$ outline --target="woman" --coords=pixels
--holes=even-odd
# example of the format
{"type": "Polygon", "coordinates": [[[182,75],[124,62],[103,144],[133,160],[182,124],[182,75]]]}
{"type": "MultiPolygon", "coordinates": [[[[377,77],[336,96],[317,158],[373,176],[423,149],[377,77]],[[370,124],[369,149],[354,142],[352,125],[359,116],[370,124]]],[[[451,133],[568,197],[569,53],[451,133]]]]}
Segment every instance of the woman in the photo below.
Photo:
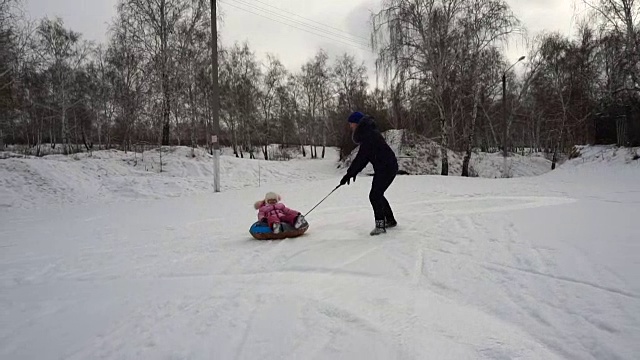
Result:
{"type": "Polygon", "coordinates": [[[346,175],[341,179],[340,185],[350,184],[351,177],[355,181],[356,175],[364,169],[367,164],[371,162],[375,172],[369,197],[374,212],[375,228],[370,232],[371,236],[386,233],[386,229],[397,225],[391,208],[384,194],[395,178],[398,170],[398,163],[395,154],[386,142],[384,138],[378,130],[373,119],[359,112],[354,112],[349,116],[348,121],[352,130],[352,139],[359,147],[358,153],[348,170],[346,175]]]}

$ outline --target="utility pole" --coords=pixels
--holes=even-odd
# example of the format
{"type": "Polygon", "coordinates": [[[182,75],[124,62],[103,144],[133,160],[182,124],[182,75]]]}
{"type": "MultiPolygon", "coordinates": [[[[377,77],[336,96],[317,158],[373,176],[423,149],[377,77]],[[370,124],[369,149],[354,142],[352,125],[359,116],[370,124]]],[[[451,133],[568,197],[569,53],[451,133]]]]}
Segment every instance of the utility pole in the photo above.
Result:
{"type": "Polygon", "coordinates": [[[506,97],[506,73],[514,66],[519,62],[525,59],[525,56],[521,56],[518,60],[507,69],[503,72],[502,79],[502,91],[503,123],[503,177],[507,178],[507,162],[508,152],[507,148],[508,130],[507,114],[506,97]]]}
{"type": "Polygon", "coordinates": [[[502,99],[503,113],[503,156],[505,159],[508,157],[507,144],[508,129],[507,128],[508,124],[507,123],[507,118],[506,95],[506,70],[502,76],[502,95],[503,95],[502,99]]]}
{"type": "Polygon", "coordinates": [[[211,0],[211,29],[212,37],[211,41],[212,55],[212,83],[213,87],[212,96],[212,118],[213,126],[212,143],[214,151],[214,192],[220,192],[220,147],[219,143],[220,129],[219,112],[220,104],[218,70],[217,28],[217,15],[216,0],[211,0]]]}

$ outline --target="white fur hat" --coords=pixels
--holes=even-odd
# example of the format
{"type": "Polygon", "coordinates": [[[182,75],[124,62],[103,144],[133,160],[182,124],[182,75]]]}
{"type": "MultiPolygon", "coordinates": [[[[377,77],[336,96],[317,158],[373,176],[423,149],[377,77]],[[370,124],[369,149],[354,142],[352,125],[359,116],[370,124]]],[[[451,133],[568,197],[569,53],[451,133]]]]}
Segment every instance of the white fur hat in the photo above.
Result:
{"type": "Polygon", "coordinates": [[[273,200],[280,201],[281,199],[280,195],[274,192],[268,192],[265,196],[265,202],[269,200],[273,200]]]}
{"type": "Polygon", "coordinates": [[[268,192],[265,196],[264,200],[260,200],[255,203],[254,204],[254,208],[257,209],[258,209],[265,203],[269,200],[272,199],[279,201],[281,200],[281,196],[276,193],[272,192],[268,192]]]}

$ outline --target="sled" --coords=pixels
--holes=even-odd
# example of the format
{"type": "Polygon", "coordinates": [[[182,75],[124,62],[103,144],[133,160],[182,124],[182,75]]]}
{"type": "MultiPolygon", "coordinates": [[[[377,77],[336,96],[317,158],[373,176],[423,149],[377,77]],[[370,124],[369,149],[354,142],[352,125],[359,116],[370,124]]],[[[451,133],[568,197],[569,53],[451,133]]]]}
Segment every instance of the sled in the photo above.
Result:
{"type": "Polygon", "coordinates": [[[298,237],[304,234],[308,229],[309,225],[305,220],[300,228],[296,229],[292,226],[290,224],[284,223],[281,224],[282,230],[277,234],[273,233],[272,229],[268,225],[266,222],[259,221],[255,223],[250,227],[249,231],[253,238],[260,240],[280,240],[288,238],[293,238],[298,237]]]}

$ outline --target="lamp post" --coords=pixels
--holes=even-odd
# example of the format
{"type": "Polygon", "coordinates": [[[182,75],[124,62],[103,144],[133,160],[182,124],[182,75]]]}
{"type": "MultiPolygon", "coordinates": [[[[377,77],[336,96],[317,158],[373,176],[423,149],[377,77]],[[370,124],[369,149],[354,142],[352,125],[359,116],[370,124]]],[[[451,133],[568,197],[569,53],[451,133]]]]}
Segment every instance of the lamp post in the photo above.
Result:
{"type": "Polygon", "coordinates": [[[507,146],[508,128],[507,121],[506,93],[506,73],[519,62],[525,59],[525,56],[521,56],[519,59],[503,72],[502,79],[502,92],[503,98],[502,96],[503,114],[503,148],[504,168],[504,172],[503,176],[507,178],[507,159],[508,155],[507,146]]]}

